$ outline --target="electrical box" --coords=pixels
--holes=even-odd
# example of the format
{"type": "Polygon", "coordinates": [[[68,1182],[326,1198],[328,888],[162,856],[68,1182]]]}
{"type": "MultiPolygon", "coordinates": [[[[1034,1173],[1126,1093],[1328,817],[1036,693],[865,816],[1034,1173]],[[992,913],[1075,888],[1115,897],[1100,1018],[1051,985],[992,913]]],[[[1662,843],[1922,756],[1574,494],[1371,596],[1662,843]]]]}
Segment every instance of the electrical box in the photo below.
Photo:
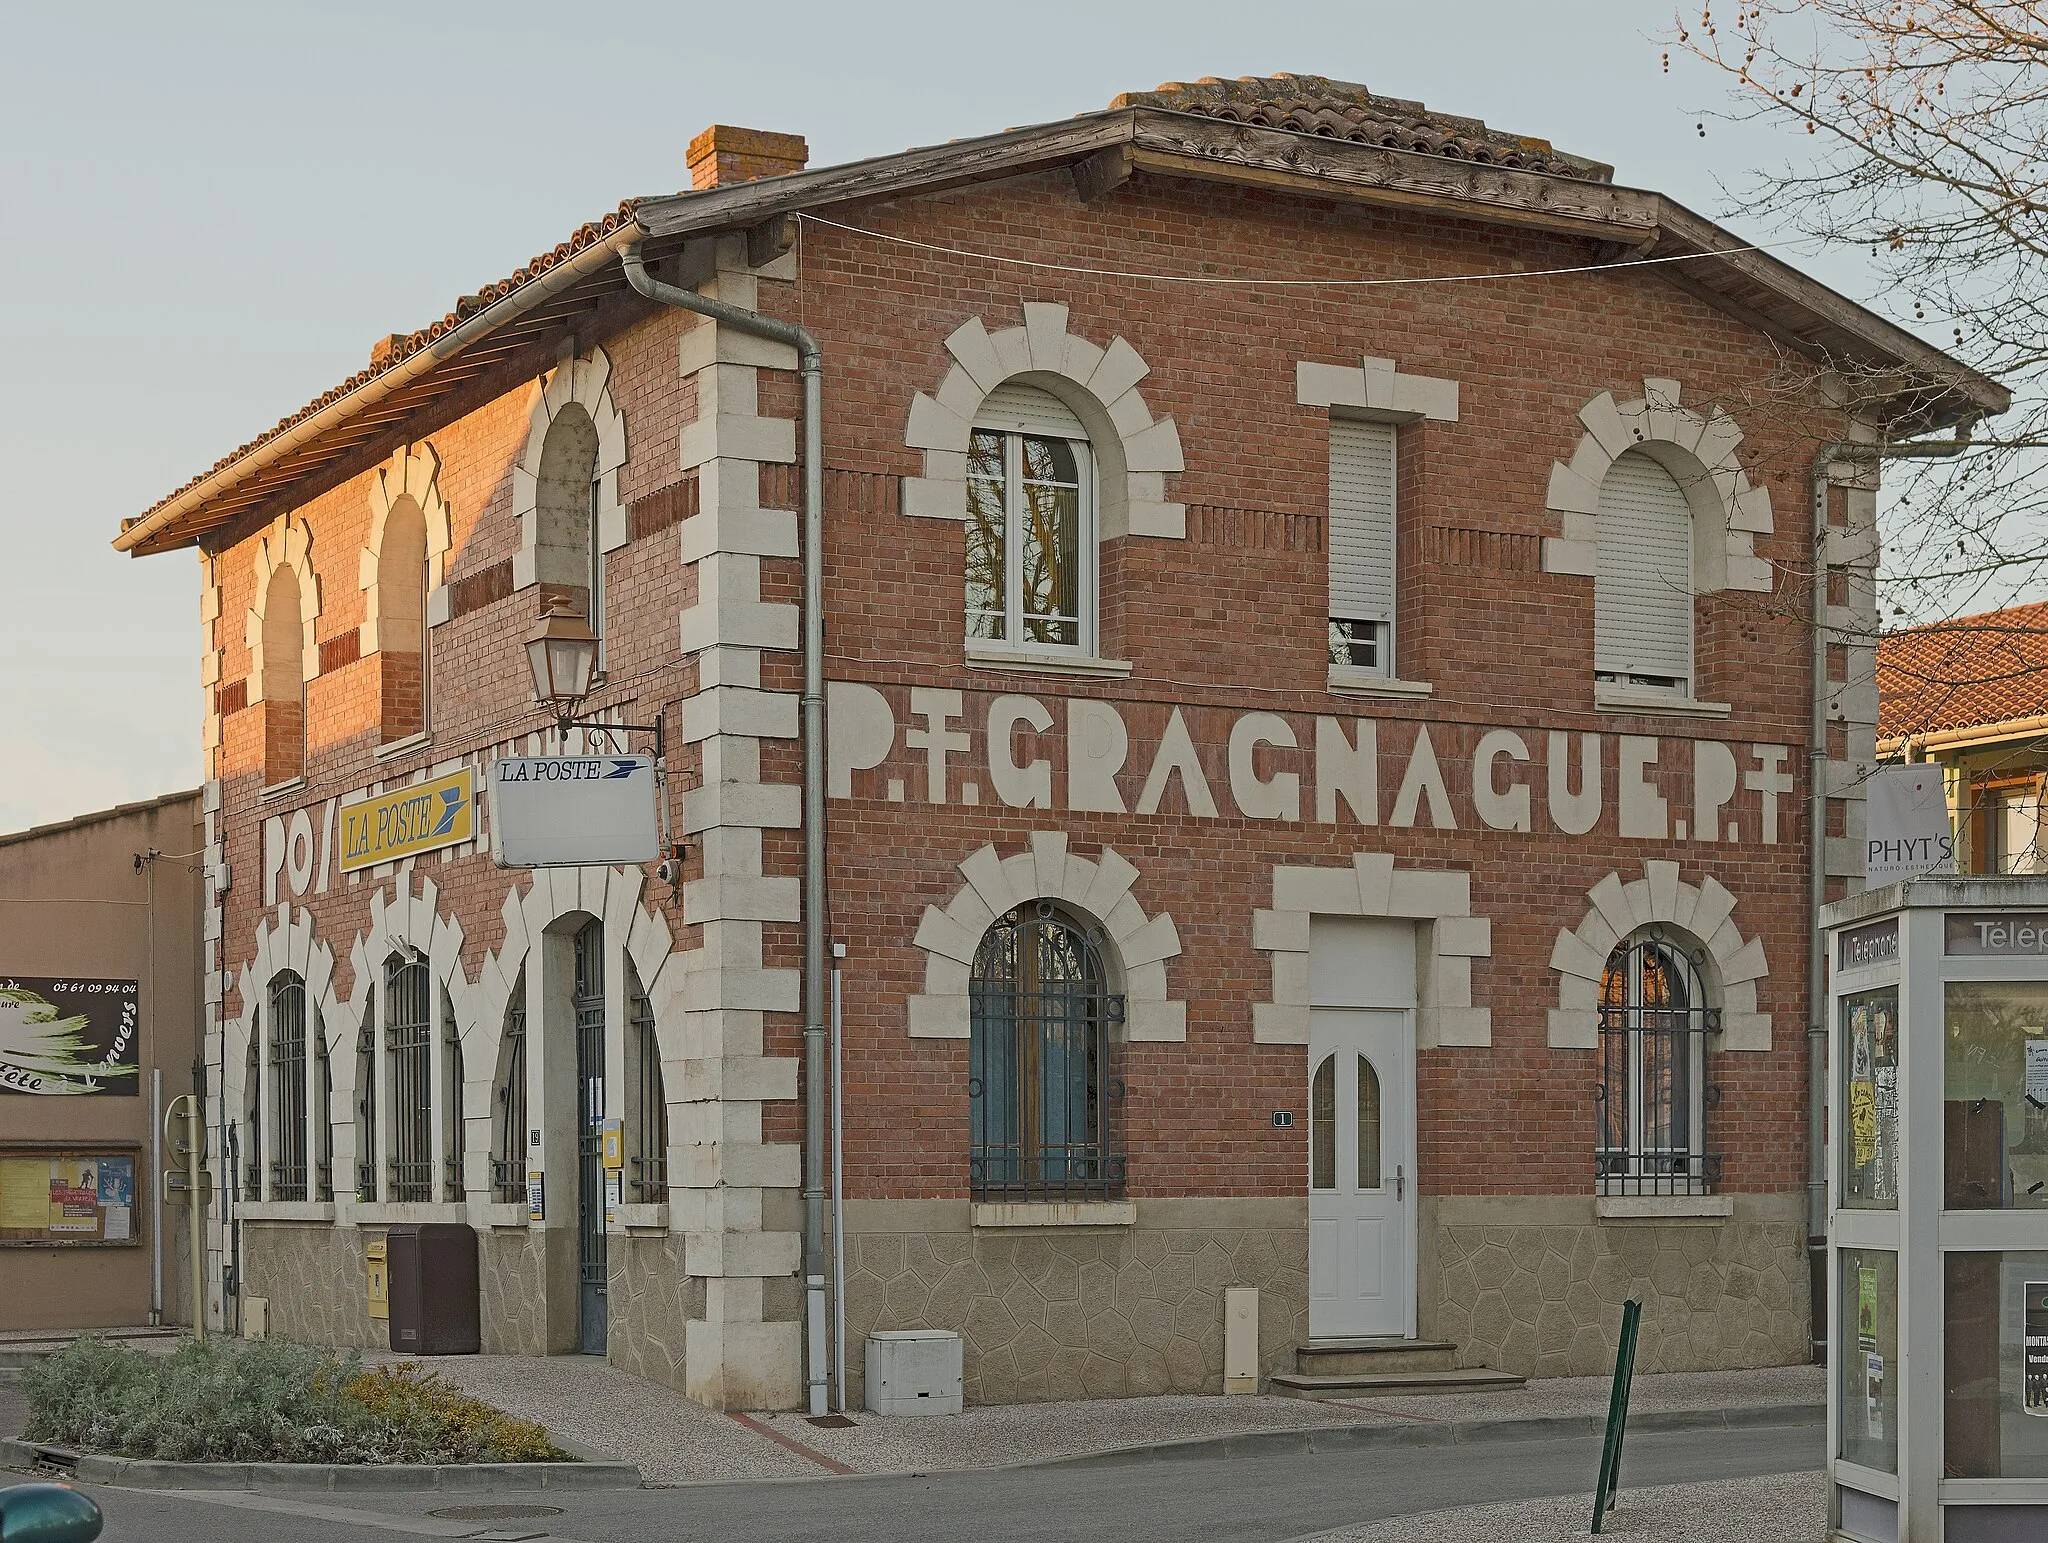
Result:
{"type": "Polygon", "coordinates": [[[389,1319],[389,1279],[387,1267],[387,1246],[382,1238],[367,1243],[366,1248],[368,1314],[372,1319],[389,1319]]]}
{"type": "Polygon", "coordinates": [[[1258,1288],[1249,1286],[1225,1287],[1224,1315],[1224,1394],[1257,1394],[1259,1387],[1258,1288]]]}
{"type": "Polygon", "coordinates": [[[241,1336],[246,1340],[260,1340],[268,1337],[267,1315],[268,1298],[246,1295],[242,1297],[241,1336]]]}
{"type": "Polygon", "coordinates": [[[389,1278],[388,1345],[393,1352],[422,1355],[476,1354],[480,1349],[479,1247],[475,1231],[464,1223],[400,1223],[388,1228],[389,1278]]]}
{"type": "Polygon", "coordinates": [[[963,1339],[954,1331],[922,1329],[873,1332],[867,1338],[865,1354],[867,1410],[884,1415],[939,1415],[960,1413],[963,1406],[963,1339]]]}

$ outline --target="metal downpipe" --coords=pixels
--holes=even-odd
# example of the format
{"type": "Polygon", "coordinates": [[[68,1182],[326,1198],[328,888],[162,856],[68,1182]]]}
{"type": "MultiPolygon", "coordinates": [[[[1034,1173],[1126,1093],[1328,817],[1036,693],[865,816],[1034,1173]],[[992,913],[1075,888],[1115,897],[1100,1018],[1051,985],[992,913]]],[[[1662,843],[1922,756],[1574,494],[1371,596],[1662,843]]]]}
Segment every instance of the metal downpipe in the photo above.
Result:
{"type": "Polygon", "coordinates": [[[1826,898],[1827,724],[1827,635],[1826,631],[1828,500],[1831,464],[1846,445],[1826,444],[1817,452],[1812,468],[1811,711],[1808,769],[1809,896],[1806,1156],[1807,1227],[1810,1303],[1810,1351],[1814,1364],[1826,1363],[1827,1264],[1826,1083],[1825,941],[1819,917],[1826,898]]]}
{"type": "Polygon", "coordinates": [[[802,519],[803,601],[801,627],[803,682],[800,704],[802,732],[802,795],[804,828],[803,969],[805,1133],[803,1194],[805,1207],[804,1259],[809,1410],[812,1415],[826,1414],[827,1365],[824,1222],[826,1192],[825,1105],[828,971],[825,905],[825,802],[822,583],[822,350],[809,330],[657,280],[647,270],[637,241],[620,251],[620,259],[633,290],[655,303],[694,312],[741,331],[791,345],[797,350],[803,393],[803,504],[802,519]]]}

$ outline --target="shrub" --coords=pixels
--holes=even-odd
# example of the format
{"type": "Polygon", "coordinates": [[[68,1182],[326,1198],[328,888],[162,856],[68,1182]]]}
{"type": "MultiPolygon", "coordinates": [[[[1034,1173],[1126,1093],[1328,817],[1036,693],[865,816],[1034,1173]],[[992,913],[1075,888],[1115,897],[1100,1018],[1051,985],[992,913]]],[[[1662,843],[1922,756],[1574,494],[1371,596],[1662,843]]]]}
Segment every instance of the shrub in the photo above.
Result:
{"type": "Polygon", "coordinates": [[[565,1460],[540,1426],[511,1419],[411,1363],[365,1371],[358,1356],[280,1342],[188,1341],[168,1356],[152,1355],[89,1336],[24,1370],[22,1381],[30,1403],[29,1439],[57,1441],[134,1457],[184,1461],[264,1461],[366,1463],[565,1460]]]}

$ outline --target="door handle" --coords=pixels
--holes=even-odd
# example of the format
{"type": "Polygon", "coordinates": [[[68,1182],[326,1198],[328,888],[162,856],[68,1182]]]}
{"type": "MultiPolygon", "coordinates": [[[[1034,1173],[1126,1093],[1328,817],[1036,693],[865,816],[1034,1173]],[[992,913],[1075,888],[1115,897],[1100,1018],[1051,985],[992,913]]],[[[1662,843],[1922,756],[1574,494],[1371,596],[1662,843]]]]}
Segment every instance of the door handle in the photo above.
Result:
{"type": "Polygon", "coordinates": [[[1396,1182],[1397,1202],[1405,1201],[1405,1173],[1403,1165],[1397,1165],[1396,1182]]]}

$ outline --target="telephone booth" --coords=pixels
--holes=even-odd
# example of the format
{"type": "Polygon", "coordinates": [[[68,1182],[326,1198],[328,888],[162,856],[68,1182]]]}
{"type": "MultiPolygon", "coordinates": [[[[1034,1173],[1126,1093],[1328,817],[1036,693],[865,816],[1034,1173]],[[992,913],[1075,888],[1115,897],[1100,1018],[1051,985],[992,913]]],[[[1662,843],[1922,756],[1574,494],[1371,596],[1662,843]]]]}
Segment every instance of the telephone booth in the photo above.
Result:
{"type": "Polygon", "coordinates": [[[1835,1535],[1872,1543],[2005,1543],[2048,1537],[2048,877],[1928,878],[1858,894],[1823,909],[1829,971],[1829,1474],[1835,1535]]]}

